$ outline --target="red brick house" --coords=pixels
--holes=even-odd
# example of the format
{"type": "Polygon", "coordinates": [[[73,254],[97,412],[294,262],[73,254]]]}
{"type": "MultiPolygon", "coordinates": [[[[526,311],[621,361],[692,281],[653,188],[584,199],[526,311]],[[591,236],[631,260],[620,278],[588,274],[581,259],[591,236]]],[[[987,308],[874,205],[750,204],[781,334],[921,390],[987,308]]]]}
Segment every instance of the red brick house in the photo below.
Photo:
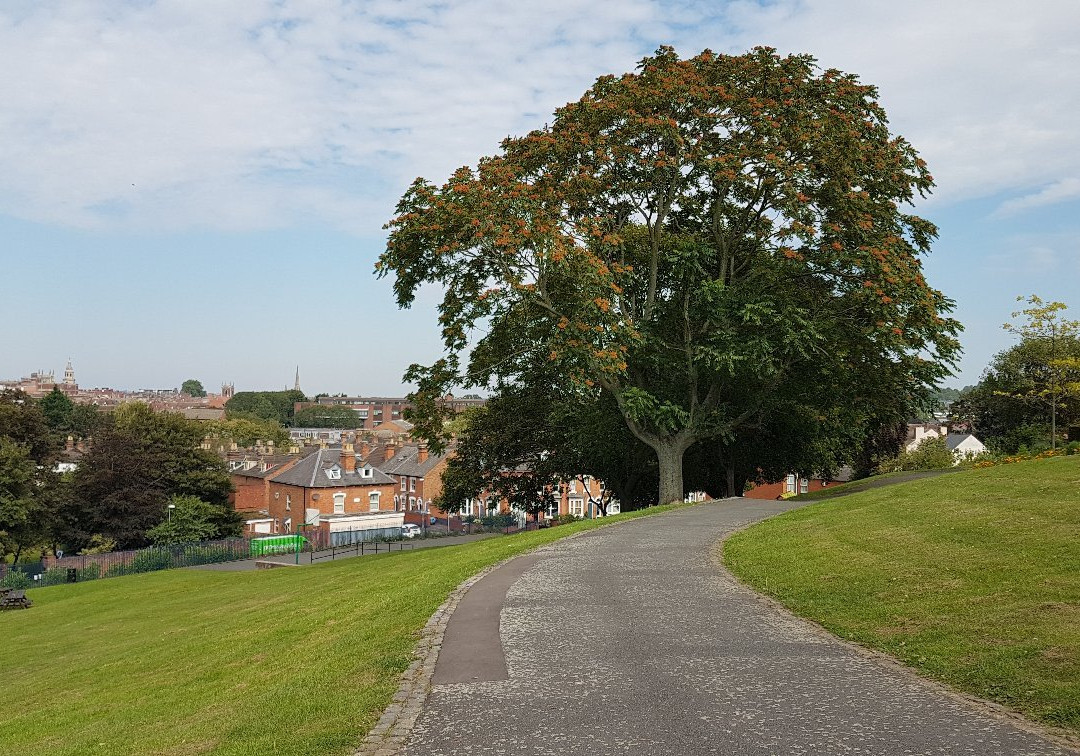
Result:
{"type": "Polygon", "coordinates": [[[400,532],[404,517],[394,509],[395,479],[369,464],[359,464],[353,445],[345,442],[339,449],[320,448],[303,457],[296,457],[268,469],[237,470],[233,472],[237,510],[248,513],[249,530],[253,532],[282,533],[298,532],[302,527],[324,531],[327,543],[349,543],[371,534],[392,535],[400,532]]]}

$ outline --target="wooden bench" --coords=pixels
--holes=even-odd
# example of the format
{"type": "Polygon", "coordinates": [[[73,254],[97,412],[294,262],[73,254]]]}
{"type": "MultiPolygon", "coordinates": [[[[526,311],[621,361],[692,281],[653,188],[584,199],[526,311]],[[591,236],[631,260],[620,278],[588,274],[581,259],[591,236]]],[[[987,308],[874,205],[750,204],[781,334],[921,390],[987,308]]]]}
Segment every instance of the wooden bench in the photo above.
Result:
{"type": "Polygon", "coordinates": [[[9,590],[0,593],[0,610],[20,608],[28,608],[32,605],[32,601],[28,598],[23,590],[9,590]]]}

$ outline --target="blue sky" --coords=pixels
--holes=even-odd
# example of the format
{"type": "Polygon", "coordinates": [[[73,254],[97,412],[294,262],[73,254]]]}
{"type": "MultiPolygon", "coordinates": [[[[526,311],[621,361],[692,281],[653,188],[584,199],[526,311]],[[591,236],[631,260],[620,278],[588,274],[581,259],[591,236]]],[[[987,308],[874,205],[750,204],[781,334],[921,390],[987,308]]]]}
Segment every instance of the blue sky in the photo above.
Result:
{"type": "Polygon", "coordinates": [[[299,365],[306,392],[401,393],[401,373],[410,362],[431,360],[439,348],[431,291],[408,313],[395,309],[389,283],[371,275],[396,199],[417,174],[440,182],[455,168],[495,151],[500,138],[542,125],[557,106],[576,98],[601,74],[625,72],[662,43],[690,56],[704,48],[737,53],[759,44],[805,53],[877,85],[895,131],[907,137],[928,161],[939,187],[917,210],[940,225],[942,235],[926,265],[930,282],[956,300],[966,350],[955,385],[974,382],[992,354],[1012,343],[1001,328],[1020,294],[1064,301],[1080,316],[1080,3],[1070,0],[1027,3],[997,0],[702,2],[552,0],[546,3],[289,0],[7,1],[0,11],[0,194],[0,378],[18,377],[38,368],[60,370],[71,356],[81,385],[124,388],[172,387],[193,376],[211,388],[232,380],[239,390],[281,388],[299,365]]]}

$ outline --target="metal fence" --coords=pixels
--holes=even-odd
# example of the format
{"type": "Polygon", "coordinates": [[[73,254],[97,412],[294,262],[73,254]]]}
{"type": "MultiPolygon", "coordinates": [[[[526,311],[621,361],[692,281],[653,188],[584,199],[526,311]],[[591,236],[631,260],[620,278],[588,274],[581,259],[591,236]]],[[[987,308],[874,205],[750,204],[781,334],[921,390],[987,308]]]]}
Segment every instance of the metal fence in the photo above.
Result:
{"type": "Polygon", "coordinates": [[[167,546],[156,546],[135,550],[68,556],[47,559],[39,568],[24,569],[24,565],[11,566],[2,580],[13,583],[29,581],[35,587],[71,582],[77,582],[184,567],[241,560],[251,557],[249,541],[243,537],[167,546]],[[17,571],[22,577],[14,576],[17,571]]]}
{"type": "Polygon", "coordinates": [[[411,550],[418,545],[412,541],[369,541],[359,540],[349,545],[333,546],[329,549],[312,551],[311,556],[312,563],[328,559],[333,560],[340,557],[362,556],[367,554],[390,553],[388,552],[411,550]]]}

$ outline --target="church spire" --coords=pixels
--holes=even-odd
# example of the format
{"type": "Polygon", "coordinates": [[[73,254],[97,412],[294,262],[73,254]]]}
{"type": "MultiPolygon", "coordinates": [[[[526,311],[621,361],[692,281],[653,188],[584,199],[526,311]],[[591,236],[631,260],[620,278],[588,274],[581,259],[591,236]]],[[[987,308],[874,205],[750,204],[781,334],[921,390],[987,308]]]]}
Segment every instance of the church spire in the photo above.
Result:
{"type": "Polygon", "coordinates": [[[296,368],[295,380],[293,390],[301,393],[298,364],[296,368]]]}
{"type": "Polygon", "coordinates": [[[63,383],[67,386],[73,386],[76,384],[74,372],[71,360],[69,357],[65,369],[63,383]]]}

